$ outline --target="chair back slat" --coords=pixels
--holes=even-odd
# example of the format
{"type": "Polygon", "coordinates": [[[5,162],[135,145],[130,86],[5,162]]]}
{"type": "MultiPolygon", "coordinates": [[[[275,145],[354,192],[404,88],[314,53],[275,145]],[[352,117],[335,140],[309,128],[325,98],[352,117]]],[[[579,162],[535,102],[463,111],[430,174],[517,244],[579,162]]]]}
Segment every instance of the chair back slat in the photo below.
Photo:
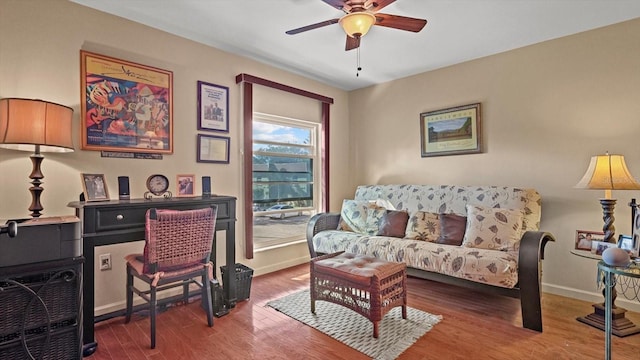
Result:
{"type": "Polygon", "coordinates": [[[216,219],[217,207],[208,207],[210,208],[191,210],[183,210],[149,209],[146,214],[144,261],[143,272],[148,274],[160,271],[170,271],[188,265],[208,262],[211,253],[216,219]]]}

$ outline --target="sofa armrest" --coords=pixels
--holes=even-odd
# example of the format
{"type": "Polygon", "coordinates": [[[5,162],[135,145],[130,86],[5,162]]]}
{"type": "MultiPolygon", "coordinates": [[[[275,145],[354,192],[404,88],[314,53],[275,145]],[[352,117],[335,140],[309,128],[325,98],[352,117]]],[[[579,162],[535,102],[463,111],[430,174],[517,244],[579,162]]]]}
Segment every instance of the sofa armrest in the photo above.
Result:
{"type": "Polygon", "coordinates": [[[542,274],[541,261],[544,257],[544,250],[547,242],[556,240],[550,233],[535,231],[528,231],[522,236],[520,245],[518,265],[518,278],[520,293],[523,323],[524,327],[542,332],[541,299],[541,282],[542,274]]]}
{"type": "Polygon", "coordinates": [[[307,228],[306,236],[310,254],[311,258],[317,257],[313,244],[313,236],[321,231],[328,230],[333,230],[337,229],[339,223],[340,217],[340,213],[319,213],[310,218],[307,228]]]}

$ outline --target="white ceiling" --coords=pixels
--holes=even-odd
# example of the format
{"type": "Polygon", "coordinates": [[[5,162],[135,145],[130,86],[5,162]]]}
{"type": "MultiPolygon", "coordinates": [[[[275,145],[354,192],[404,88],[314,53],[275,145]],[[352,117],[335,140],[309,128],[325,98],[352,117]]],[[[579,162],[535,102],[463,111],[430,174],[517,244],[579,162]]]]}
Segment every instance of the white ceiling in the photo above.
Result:
{"type": "Polygon", "coordinates": [[[362,38],[360,57],[362,70],[356,78],[356,50],[345,52],[345,35],[339,25],[335,24],[295,35],[286,35],[285,31],[307,25],[340,17],[343,13],[319,0],[70,0],[77,3],[141,23],[189,39],[265,63],[347,90],[357,89],[544,41],[640,17],[640,0],[398,0],[383,9],[382,13],[428,19],[428,23],[420,33],[415,33],[375,26],[362,38]]]}

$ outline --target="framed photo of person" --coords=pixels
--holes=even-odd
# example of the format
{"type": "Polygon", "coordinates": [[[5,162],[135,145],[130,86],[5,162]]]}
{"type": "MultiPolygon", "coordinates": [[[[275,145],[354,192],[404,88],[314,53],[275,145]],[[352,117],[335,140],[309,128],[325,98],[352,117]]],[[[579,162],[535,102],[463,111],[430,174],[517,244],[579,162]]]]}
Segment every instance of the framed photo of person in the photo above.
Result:
{"type": "Polygon", "coordinates": [[[592,241],[602,241],[604,238],[604,232],[589,231],[583,230],[577,230],[576,232],[575,245],[575,249],[578,250],[592,251],[592,241]]]}
{"type": "Polygon", "coordinates": [[[618,244],[601,241],[592,241],[592,247],[591,252],[596,254],[597,255],[602,255],[603,252],[608,248],[618,246],[616,245],[618,244]]]}
{"type": "Polygon", "coordinates": [[[198,130],[218,131],[223,132],[229,132],[229,89],[226,87],[201,81],[197,81],[198,92],[198,96],[197,100],[198,104],[198,130]]]}
{"type": "Polygon", "coordinates": [[[105,179],[104,174],[88,174],[82,173],[81,176],[82,181],[83,193],[86,202],[95,201],[108,201],[109,197],[107,185],[105,179]]]}
{"type": "Polygon", "coordinates": [[[177,190],[177,197],[191,197],[195,196],[195,174],[180,174],[176,176],[177,190]]]}

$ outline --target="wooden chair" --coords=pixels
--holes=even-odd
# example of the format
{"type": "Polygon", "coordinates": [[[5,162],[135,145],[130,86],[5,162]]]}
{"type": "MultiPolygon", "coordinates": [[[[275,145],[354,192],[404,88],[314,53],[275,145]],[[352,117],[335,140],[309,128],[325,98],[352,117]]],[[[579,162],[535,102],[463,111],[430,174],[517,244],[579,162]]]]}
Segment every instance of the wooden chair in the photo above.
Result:
{"type": "Polygon", "coordinates": [[[183,298],[186,304],[189,297],[189,285],[195,282],[202,290],[202,302],[207,314],[208,327],[213,327],[213,315],[210,286],[210,281],[213,276],[213,266],[209,259],[211,252],[215,226],[217,207],[211,207],[204,209],[178,211],[174,210],[150,209],[146,212],[145,241],[144,254],[131,254],[125,257],[127,277],[126,286],[126,307],[125,324],[130,322],[133,306],[133,296],[134,292],[145,300],[149,304],[151,340],[151,349],[155,348],[156,340],[155,334],[157,306],[167,301],[157,301],[157,292],[180,286],[183,286],[183,298]],[[134,276],[149,285],[149,290],[141,291],[134,286],[134,276]],[[196,279],[201,277],[201,283],[196,279]]]}

